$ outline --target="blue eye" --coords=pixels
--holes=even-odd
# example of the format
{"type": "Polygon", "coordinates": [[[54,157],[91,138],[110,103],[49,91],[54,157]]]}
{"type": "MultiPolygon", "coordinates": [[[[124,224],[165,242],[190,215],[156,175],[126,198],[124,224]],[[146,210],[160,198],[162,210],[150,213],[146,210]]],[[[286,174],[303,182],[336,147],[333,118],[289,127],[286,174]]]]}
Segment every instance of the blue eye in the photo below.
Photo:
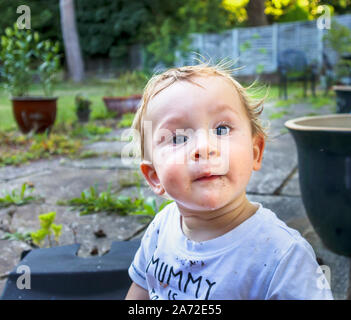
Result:
{"type": "Polygon", "coordinates": [[[185,143],[188,139],[188,137],[183,135],[177,135],[173,136],[173,144],[181,144],[185,143]]]}
{"type": "Polygon", "coordinates": [[[229,134],[230,130],[230,127],[225,125],[222,125],[218,126],[215,130],[215,134],[220,135],[224,135],[229,134]]]}

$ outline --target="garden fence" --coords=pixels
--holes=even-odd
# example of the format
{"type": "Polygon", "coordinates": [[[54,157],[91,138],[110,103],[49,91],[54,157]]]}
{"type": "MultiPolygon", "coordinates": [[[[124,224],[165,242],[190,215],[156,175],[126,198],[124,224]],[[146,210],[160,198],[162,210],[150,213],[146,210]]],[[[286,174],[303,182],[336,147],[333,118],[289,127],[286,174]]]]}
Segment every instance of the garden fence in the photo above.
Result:
{"type": "MultiPolygon", "coordinates": [[[[298,49],[304,51],[309,63],[313,62],[317,62],[319,67],[321,66],[323,50],[324,50],[334,65],[337,57],[336,52],[326,46],[323,40],[323,36],[329,29],[319,29],[317,25],[317,20],[285,23],[276,23],[272,25],[257,27],[237,28],[226,31],[220,34],[191,34],[192,41],[191,50],[195,51],[211,61],[218,61],[224,58],[239,60],[235,66],[244,68],[237,71],[237,75],[253,75],[262,72],[267,73],[271,73],[277,70],[278,59],[279,53],[287,49],[298,49]]],[[[182,57],[178,51],[176,65],[195,64],[195,55],[190,53],[185,57],[182,57]]],[[[339,23],[351,29],[351,14],[332,17],[339,23]]]]}

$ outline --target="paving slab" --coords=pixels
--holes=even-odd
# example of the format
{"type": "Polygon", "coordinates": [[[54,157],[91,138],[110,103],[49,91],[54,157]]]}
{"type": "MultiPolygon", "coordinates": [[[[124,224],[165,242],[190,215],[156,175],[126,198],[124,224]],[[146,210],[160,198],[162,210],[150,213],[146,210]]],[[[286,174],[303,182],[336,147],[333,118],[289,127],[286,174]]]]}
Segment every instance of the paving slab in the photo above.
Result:
{"type": "Polygon", "coordinates": [[[249,183],[247,187],[247,193],[269,194],[273,194],[282,184],[297,166],[297,156],[292,136],[289,134],[284,134],[266,143],[266,146],[264,151],[261,170],[253,172],[249,183]]]}
{"type": "Polygon", "coordinates": [[[82,150],[88,151],[92,151],[99,154],[107,153],[111,153],[118,154],[118,155],[122,154],[122,150],[127,144],[126,142],[118,141],[110,141],[112,142],[106,141],[101,141],[86,145],[85,145],[82,150]]]}
{"type": "Polygon", "coordinates": [[[19,166],[10,166],[0,167],[0,182],[6,182],[11,180],[34,175],[40,175],[49,173],[54,168],[60,163],[60,159],[53,159],[51,160],[40,160],[32,162],[28,164],[23,164],[19,166]]]}
{"type": "MultiPolygon", "coordinates": [[[[1,276],[4,275],[13,269],[19,262],[21,253],[25,250],[30,250],[31,248],[29,245],[21,241],[17,241],[15,240],[11,241],[5,240],[0,240],[0,292],[0,297],[6,283],[7,278],[1,276]]],[[[0,239],[4,236],[2,235],[0,230],[0,239]]]]}
{"type": "MultiPolygon", "coordinates": [[[[82,216],[76,209],[72,211],[70,207],[62,206],[57,206],[48,204],[36,205],[30,204],[18,208],[12,219],[10,228],[14,232],[26,233],[34,231],[40,228],[40,224],[38,219],[38,215],[54,211],[56,212],[55,224],[62,224],[62,234],[59,241],[59,245],[66,245],[80,242],[81,246],[78,256],[90,256],[93,250],[96,246],[97,254],[101,255],[109,250],[110,246],[113,241],[125,240],[130,238],[150,220],[143,216],[122,216],[117,213],[113,213],[99,212],[82,216]]],[[[49,245],[46,241],[45,245],[49,245]]]]}
{"type": "Polygon", "coordinates": [[[127,128],[117,128],[119,129],[114,129],[110,132],[103,136],[108,139],[115,138],[121,138],[123,134],[124,136],[129,132],[126,130],[130,130],[127,128]]]}
{"type": "Polygon", "coordinates": [[[292,196],[297,196],[297,197],[301,196],[301,192],[299,182],[299,177],[298,168],[293,174],[289,180],[286,184],[282,189],[280,193],[281,195],[292,196]]]}
{"type": "Polygon", "coordinates": [[[79,160],[73,160],[67,159],[60,162],[63,167],[67,167],[81,169],[138,169],[140,161],[138,160],[133,161],[133,159],[127,160],[123,160],[119,157],[106,157],[102,158],[91,158],[79,160]]]}
{"type": "Polygon", "coordinates": [[[268,123],[270,128],[269,133],[270,137],[274,138],[288,131],[287,130],[284,125],[285,122],[290,119],[301,117],[313,114],[317,115],[330,114],[335,113],[334,106],[326,105],[319,108],[313,107],[312,105],[300,103],[293,103],[288,106],[280,107],[276,107],[274,102],[265,103],[261,118],[264,123],[268,123]],[[271,120],[272,114],[277,113],[284,112],[288,112],[281,117],[271,120]]]}
{"type": "Polygon", "coordinates": [[[43,197],[47,203],[55,204],[59,200],[67,200],[76,197],[80,197],[82,192],[92,186],[96,186],[98,191],[106,190],[109,185],[111,185],[112,190],[119,190],[121,187],[118,182],[118,172],[115,170],[99,170],[95,169],[85,170],[78,170],[74,168],[64,167],[57,165],[56,168],[52,168],[49,172],[43,173],[39,175],[34,173],[30,175],[6,182],[0,184],[0,189],[5,190],[9,192],[14,189],[20,190],[23,183],[29,182],[34,185],[34,190],[31,195],[43,197]]]}

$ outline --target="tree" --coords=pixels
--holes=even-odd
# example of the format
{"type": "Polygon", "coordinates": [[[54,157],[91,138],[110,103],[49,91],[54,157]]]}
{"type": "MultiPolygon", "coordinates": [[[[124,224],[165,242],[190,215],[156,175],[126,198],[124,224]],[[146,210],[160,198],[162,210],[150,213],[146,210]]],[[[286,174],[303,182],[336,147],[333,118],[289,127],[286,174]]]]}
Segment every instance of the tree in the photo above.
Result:
{"type": "Polygon", "coordinates": [[[81,82],[84,77],[84,65],[83,61],[80,47],[79,38],[76,25],[74,5],[74,0],[60,0],[61,27],[62,31],[66,59],[70,76],[74,82],[81,82]]]}
{"type": "Polygon", "coordinates": [[[266,18],[265,11],[265,0],[250,0],[246,7],[248,19],[248,25],[251,26],[258,26],[267,25],[268,23],[267,16],[266,18]]]}

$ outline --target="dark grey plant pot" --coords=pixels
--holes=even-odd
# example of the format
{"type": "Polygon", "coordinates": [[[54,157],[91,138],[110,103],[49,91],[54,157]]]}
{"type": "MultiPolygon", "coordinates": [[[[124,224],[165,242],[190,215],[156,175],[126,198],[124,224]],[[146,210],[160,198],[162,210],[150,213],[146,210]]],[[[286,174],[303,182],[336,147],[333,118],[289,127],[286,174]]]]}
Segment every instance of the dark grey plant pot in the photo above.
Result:
{"type": "Polygon", "coordinates": [[[88,122],[89,120],[89,118],[91,111],[90,109],[87,109],[83,110],[77,110],[76,113],[79,121],[82,122],[88,122]]]}
{"type": "Polygon", "coordinates": [[[333,90],[335,91],[336,95],[337,109],[337,113],[351,113],[351,86],[347,85],[340,85],[336,86],[333,86],[333,90]]]}
{"type": "Polygon", "coordinates": [[[335,253],[351,257],[351,114],[337,114],[333,115],[306,117],[289,120],[285,123],[296,143],[298,155],[299,180],[302,198],[309,219],[315,230],[326,246],[335,253]]]}

